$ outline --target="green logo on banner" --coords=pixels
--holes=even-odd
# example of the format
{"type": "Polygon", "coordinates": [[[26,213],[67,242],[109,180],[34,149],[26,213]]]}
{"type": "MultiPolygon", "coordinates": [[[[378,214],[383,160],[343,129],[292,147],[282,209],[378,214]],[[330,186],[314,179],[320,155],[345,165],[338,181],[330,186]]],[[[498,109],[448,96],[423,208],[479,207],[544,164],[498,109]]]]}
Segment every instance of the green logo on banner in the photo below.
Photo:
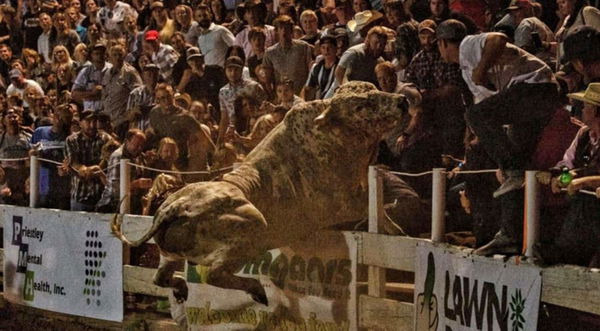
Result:
{"type": "Polygon", "coordinates": [[[27,270],[24,284],[23,295],[23,299],[26,301],[33,301],[34,297],[34,272],[32,271],[28,271],[27,270]]]}

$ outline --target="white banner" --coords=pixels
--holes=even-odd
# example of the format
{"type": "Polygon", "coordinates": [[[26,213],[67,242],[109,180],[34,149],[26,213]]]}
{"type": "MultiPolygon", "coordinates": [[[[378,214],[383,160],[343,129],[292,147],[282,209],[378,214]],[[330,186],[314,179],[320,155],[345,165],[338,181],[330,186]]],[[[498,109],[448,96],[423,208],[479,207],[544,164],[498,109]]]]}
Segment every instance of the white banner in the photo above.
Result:
{"type": "Polygon", "coordinates": [[[51,311],[113,321],[123,321],[122,257],[122,243],[110,233],[109,222],[110,215],[6,206],[0,206],[4,227],[4,297],[11,302],[51,311]]]}
{"type": "Polygon", "coordinates": [[[537,329],[537,325],[541,288],[541,269],[531,265],[506,263],[502,261],[462,255],[445,251],[443,247],[435,247],[432,243],[422,242],[417,244],[416,255],[415,292],[415,330],[435,330],[440,331],[477,330],[528,331],[537,329]]]}
{"type": "Polygon", "coordinates": [[[269,305],[265,306],[254,302],[249,295],[241,291],[223,289],[204,284],[207,276],[206,267],[189,265],[187,275],[189,294],[185,306],[186,316],[189,329],[196,330],[246,330],[250,329],[269,330],[356,330],[356,282],[350,252],[354,251],[352,234],[337,232],[323,232],[304,242],[301,247],[274,249],[242,268],[236,275],[259,279],[267,294],[269,305]]]}

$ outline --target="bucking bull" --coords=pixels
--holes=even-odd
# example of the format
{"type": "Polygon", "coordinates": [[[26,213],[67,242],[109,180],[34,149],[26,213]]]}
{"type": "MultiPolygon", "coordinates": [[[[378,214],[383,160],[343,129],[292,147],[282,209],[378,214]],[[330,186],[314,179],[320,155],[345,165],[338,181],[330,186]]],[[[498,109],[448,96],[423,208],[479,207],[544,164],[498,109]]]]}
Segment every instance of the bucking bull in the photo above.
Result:
{"type": "Polygon", "coordinates": [[[182,260],[209,267],[208,285],[245,291],[257,302],[268,305],[266,293],[258,280],[234,275],[243,265],[270,249],[287,246],[335,223],[365,219],[368,212],[367,167],[374,162],[378,145],[384,135],[399,124],[407,114],[408,105],[402,95],[380,92],[370,83],[352,82],[342,86],[331,100],[310,102],[294,107],[285,118],[247,157],[240,167],[227,174],[219,181],[189,184],[167,198],[157,211],[151,229],[139,240],[131,242],[121,233],[121,217],[115,217],[111,225],[114,234],[129,245],[138,246],[153,237],[161,252],[161,263],[153,281],[161,287],[173,287],[175,297],[181,300],[187,298],[187,287],[183,278],[173,277],[176,265],[182,260]]]}

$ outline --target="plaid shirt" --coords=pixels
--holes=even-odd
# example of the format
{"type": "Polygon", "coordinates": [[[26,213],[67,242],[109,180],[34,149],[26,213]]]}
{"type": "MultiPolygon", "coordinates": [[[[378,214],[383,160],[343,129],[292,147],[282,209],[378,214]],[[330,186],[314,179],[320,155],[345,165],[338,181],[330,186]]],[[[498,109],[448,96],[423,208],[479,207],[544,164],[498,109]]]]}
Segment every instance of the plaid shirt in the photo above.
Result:
{"type": "Polygon", "coordinates": [[[172,79],[172,71],[174,66],[177,62],[180,56],[174,48],[169,45],[163,44],[161,43],[157,52],[152,55],[152,62],[158,66],[160,71],[161,76],[166,83],[173,84],[172,79]]]}
{"type": "MultiPolygon", "coordinates": [[[[82,133],[78,132],[69,136],[66,141],[67,156],[70,161],[70,165],[77,164],[88,166],[98,165],[101,160],[101,150],[104,145],[112,139],[109,135],[103,132],[99,132],[95,137],[89,138],[82,133]]],[[[104,186],[98,177],[88,180],[83,180],[76,174],[72,175],[71,190],[71,199],[81,203],[90,204],[95,204],[101,196],[104,186]]]]}
{"type": "Polygon", "coordinates": [[[136,128],[145,131],[149,126],[149,115],[150,111],[155,104],[154,99],[154,93],[145,85],[143,85],[138,87],[131,91],[127,104],[127,111],[140,111],[140,116],[134,121],[130,124],[130,128],[136,128]]]}
{"type": "Polygon", "coordinates": [[[266,99],[266,95],[260,84],[253,80],[247,79],[243,79],[237,86],[233,86],[229,83],[222,87],[219,92],[219,96],[220,110],[222,114],[226,112],[228,114],[230,121],[230,126],[234,126],[235,120],[235,113],[234,104],[237,97],[243,94],[254,96],[260,105],[266,99]]]}
{"type": "Polygon", "coordinates": [[[429,90],[436,89],[448,84],[460,87],[465,85],[459,65],[453,63],[451,64],[444,62],[437,50],[429,51],[422,50],[416,54],[406,69],[405,73],[406,81],[415,84],[421,90],[429,90]]]}

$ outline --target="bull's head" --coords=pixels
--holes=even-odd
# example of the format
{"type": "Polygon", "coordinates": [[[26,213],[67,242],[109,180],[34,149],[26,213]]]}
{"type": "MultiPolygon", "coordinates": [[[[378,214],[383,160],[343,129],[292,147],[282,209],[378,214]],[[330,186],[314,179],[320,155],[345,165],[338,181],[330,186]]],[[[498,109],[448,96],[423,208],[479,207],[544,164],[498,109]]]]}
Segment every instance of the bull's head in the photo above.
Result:
{"type": "Polygon", "coordinates": [[[328,128],[338,135],[341,132],[347,132],[348,134],[355,135],[380,138],[384,134],[399,125],[403,117],[407,115],[408,105],[404,96],[396,94],[382,92],[377,90],[374,85],[364,82],[351,82],[342,86],[331,100],[329,106],[315,119],[315,123],[323,129],[328,128]]]}

